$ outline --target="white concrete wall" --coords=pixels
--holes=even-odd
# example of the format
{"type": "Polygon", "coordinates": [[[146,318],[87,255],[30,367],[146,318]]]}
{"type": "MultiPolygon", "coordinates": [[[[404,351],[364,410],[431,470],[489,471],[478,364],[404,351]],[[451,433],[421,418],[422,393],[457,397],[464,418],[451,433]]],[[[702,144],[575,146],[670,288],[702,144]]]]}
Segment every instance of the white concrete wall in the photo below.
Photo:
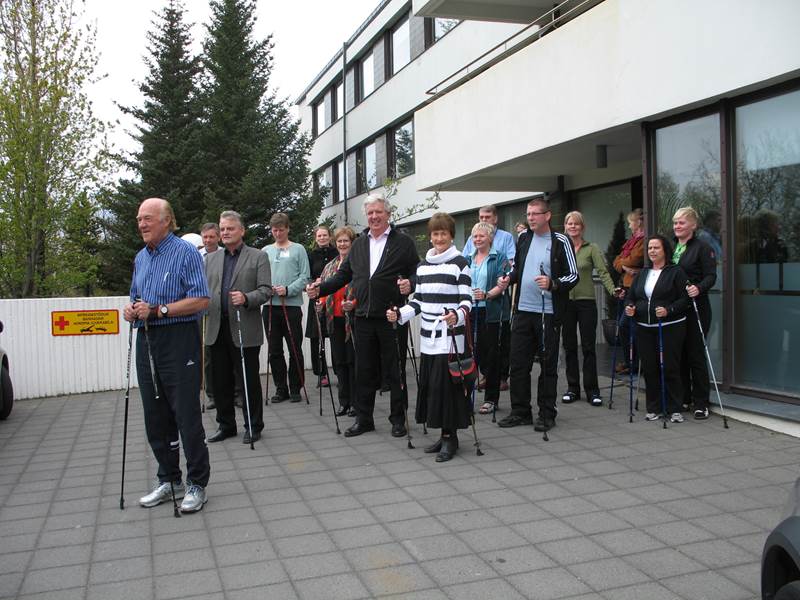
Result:
{"type": "Polygon", "coordinates": [[[796,32],[800,17],[800,1],[778,0],[767,3],[750,0],[608,0],[416,112],[417,175],[420,187],[433,186],[530,153],[597,132],[682,110],[728,95],[800,74],[800,36],[796,32]]]}

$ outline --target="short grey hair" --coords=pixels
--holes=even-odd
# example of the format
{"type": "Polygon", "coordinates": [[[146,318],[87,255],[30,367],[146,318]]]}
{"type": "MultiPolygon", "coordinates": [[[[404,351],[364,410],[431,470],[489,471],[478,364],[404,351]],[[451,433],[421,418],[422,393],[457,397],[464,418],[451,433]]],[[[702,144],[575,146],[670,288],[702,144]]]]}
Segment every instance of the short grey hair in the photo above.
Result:
{"type": "Polygon", "coordinates": [[[393,209],[392,205],[385,197],[382,192],[371,192],[365,199],[363,203],[363,208],[366,215],[367,206],[375,203],[380,202],[384,204],[384,208],[387,212],[391,214],[393,209]]]}
{"type": "Polygon", "coordinates": [[[241,214],[235,211],[231,210],[225,210],[220,215],[220,222],[224,219],[234,220],[238,221],[241,227],[244,228],[244,223],[241,214]]]}
{"type": "Polygon", "coordinates": [[[486,233],[490,240],[493,240],[495,235],[496,227],[489,223],[479,221],[473,226],[471,231],[471,235],[478,231],[483,231],[486,233]]]}

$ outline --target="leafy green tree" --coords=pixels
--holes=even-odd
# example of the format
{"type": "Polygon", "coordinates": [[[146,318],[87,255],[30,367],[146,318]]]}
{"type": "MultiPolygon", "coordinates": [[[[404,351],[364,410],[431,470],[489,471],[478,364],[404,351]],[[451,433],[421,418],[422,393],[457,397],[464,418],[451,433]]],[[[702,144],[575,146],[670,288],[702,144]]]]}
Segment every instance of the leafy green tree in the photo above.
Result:
{"type": "Polygon", "coordinates": [[[93,81],[97,58],[93,50],[95,36],[92,28],[83,29],[78,26],[79,15],[72,0],[3,0],[0,4],[0,232],[0,295],[7,297],[30,297],[92,291],[96,277],[96,257],[92,252],[97,196],[103,188],[111,165],[105,149],[105,125],[94,116],[85,86],[93,81]]]}
{"type": "Polygon", "coordinates": [[[260,41],[254,39],[255,0],[211,0],[212,17],[204,47],[204,86],[203,101],[205,113],[202,143],[206,177],[204,200],[206,218],[214,221],[222,210],[231,209],[239,211],[248,225],[247,242],[258,247],[269,243],[268,220],[272,213],[279,211],[290,213],[293,239],[301,243],[311,239],[311,232],[321,209],[322,200],[311,188],[308,160],[311,144],[309,138],[300,132],[297,121],[291,117],[286,100],[278,99],[268,86],[272,67],[272,36],[260,41]]]}
{"type": "Polygon", "coordinates": [[[134,176],[119,180],[116,191],[107,198],[106,243],[104,249],[104,278],[109,288],[121,293],[128,290],[132,261],[141,244],[135,221],[138,204],[147,197],[161,197],[170,201],[182,231],[198,231],[203,221],[203,187],[204,167],[199,149],[201,107],[199,102],[197,85],[201,70],[200,59],[191,53],[191,37],[189,27],[185,20],[185,10],[180,0],[170,0],[153,23],[153,29],[148,35],[149,49],[144,61],[149,71],[139,88],[145,98],[142,106],[120,108],[136,119],[136,130],[132,135],[140,149],[124,158],[124,164],[134,176]]]}

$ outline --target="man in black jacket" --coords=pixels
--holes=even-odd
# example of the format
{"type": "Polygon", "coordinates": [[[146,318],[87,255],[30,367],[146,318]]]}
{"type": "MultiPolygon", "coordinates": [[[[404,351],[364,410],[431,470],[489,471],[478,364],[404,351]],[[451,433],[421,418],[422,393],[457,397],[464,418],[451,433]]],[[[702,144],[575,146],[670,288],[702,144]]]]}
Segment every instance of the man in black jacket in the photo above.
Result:
{"type": "Polygon", "coordinates": [[[570,289],[578,283],[577,264],[572,244],[565,235],[550,230],[551,211],[548,198],[538,197],[529,202],[527,208],[528,230],[522,233],[518,239],[514,269],[510,275],[501,279],[501,288],[514,283],[518,284],[511,335],[510,390],[512,413],[498,422],[500,428],[532,424],[531,393],[531,372],[534,360],[538,356],[541,362],[541,370],[538,380],[537,402],[539,408],[534,430],[547,431],[555,425],[557,373],[561,321],[570,289]]]}
{"type": "Polygon", "coordinates": [[[351,251],[335,275],[323,282],[309,285],[306,291],[311,299],[331,294],[351,282],[355,298],[355,322],[353,328],[358,386],[355,423],[345,431],[345,436],[352,437],[375,429],[373,415],[376,390],[380,387],[381,368],[387,374],[391,388],[390,415],[393,437],[406,436],[405,413],[407,402],[404,377],[399,368],[397,336],[405,337],[402,333],[398,334],[386,320],[386,309],[403,304],[402,295],[410,293],[410,277],[414,274],[419,261],[414,242],[389,224],[391,206],[380,193],[372,193],[365,199],[364,208],[369,228],[354,241],[351,251]]]}

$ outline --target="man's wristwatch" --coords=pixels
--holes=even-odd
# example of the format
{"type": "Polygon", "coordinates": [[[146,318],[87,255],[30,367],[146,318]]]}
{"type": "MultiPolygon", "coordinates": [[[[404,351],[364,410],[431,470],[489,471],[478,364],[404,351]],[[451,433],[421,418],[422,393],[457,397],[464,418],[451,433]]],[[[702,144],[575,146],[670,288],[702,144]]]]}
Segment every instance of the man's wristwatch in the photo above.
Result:
{"type": "Polygon", "coordinates": [[[163,318],[168,316],[169,310],[167,305],[166,304],[162,304],[158,306],[158,318],[163,318]]]}

